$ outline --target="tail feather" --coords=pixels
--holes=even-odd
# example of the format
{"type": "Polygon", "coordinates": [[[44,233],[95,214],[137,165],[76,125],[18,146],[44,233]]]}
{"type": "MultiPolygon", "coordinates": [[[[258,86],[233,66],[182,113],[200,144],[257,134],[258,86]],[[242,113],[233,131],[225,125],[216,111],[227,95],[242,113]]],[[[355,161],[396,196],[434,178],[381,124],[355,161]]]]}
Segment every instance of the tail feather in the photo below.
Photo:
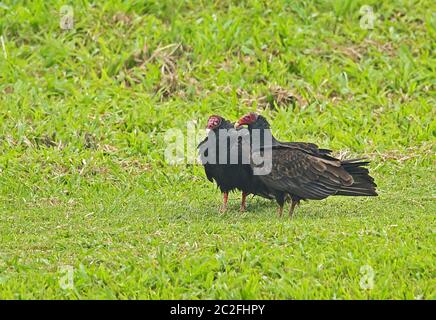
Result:
{"type": "Polygon", "coordinates": [[[369,170],[365,166],[369,165],[370,162],[364,159],[353,159],[349,160],[345,160],[341,162],[343,168],[352,176],[354,181],[352,185],[343,187],[335,195],[354,196],[377,196],[376,188],[377,186],[375,182],[374,183],[374,178],[369,175],[369,170]]]}

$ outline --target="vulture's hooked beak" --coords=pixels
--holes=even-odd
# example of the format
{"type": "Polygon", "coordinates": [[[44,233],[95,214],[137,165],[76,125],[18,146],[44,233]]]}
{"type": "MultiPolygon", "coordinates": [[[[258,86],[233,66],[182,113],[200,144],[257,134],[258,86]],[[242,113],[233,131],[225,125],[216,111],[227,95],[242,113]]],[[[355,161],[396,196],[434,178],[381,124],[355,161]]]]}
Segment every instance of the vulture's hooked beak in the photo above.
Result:
{"type": "Polygon", "coordinates": [[[242,126],[241,125],[238,120],[234,125],[235,130],[236,129],[238,129],[242,126]]]}

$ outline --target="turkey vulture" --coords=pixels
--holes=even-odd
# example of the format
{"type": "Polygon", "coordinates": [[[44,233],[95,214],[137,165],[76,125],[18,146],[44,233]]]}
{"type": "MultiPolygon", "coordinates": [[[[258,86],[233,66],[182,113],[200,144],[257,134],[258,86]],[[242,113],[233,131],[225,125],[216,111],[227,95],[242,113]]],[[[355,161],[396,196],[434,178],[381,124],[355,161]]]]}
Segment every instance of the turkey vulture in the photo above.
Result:
{"type": "MultiPolygon", "coordinates": [[[[281,215],[286,197],[291,198],[291,204],[289,214],[291,218],[295,207],[300,201],[309,199],[320,200],[332,195],[357,196],[377,196],[376,185],[367,168],[364,168],[370,163],[361,159],[339,160],[330,155],[332,150],[318,148],[316,144],[299,142],[280,142],[272,136],[269,123],[264,117],[255,113],[250,113],[242,117],[235,125],[236,128],[246,124],[252,137],[254,129],[259,129],[261,138],[264,134],[271,136],[271,145],[266,145],[262,138],[256,150],[252,142],[252,157],[261,154],[265,161],[270,161],[271,171],[267,174],[257,176],[274,194],[279,206],[279,215],[281,215]],[[268,155],[264,150],[272,150],[268,155]]],[[[257,166],[251,163],[252,169],[257,166]]]]}
{"type": "Polygon", "coordinates": [[[209,181],[215,181],[223,194],[223,205],[219,211],[223,212],[227,209],[228,193],[231,191],[238,190],[242,191],[241,211],[244,211],[246,207],[246,199],[247,195],[252,194],[261,196],[265,198],[272,199],[273,195],[259,178],[253,175],[249,160],[244,165],[242,159],[242,149],[247,148],[247,154],[249,158],[249,139],[245,144],[243,139],[232,139],[229,137],[237,132],[231,122],[218,115],[211,115],[208,120],[207,128],[209,131],[208,136],[198,145],[200,160],[204,167],[206,175],[209,181]],[[219,148],[226,148],[227,154],[227,158],[220,162],[219,151],[225,151],[219,148]],[[230,155],[238,151],[238,158],[233,165],[230,161],[230,155]],[[215,152],[214,162],[208,158],[210,151],[215,152]],[[226,135],[220,136],[219,130],[225,130],[226,135]]]}

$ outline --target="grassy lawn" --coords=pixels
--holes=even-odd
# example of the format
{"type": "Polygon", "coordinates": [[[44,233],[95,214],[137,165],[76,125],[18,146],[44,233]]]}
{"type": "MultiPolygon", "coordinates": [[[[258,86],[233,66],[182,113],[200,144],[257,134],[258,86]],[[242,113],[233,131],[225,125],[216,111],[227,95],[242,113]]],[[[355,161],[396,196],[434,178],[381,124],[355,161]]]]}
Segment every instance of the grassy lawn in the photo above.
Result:
{"type": "Polygon", "coordinates": [[[60,28],[62,1],[0,2],[0,299],[94,299],[162,298],[307,299],[436,299],[435,211],[436,62],[435,51],[436,24],[435,5],[430,1],[315,1],[309,2],[267,1],[110,1],[92,4],[82,0],[74,3],[74,29],[60,28]],[[166,130],[177,128],[185,132],[187,123],[194,121],[203,129],[210,114],[220,114],[233,120],[253,109],[269,118],[275,135],[283,140],[314,142],[347,157],[366,155],[372,160],[371,171],[379,187],[378,198],[353,198],[339,197],[302,203],[292,220],[276,216],[276,204],[260,198],[249,199],[247,213],[239,213],[240,194],[231,194],[229,211],[222,216],[217,212],[222,198],[216,187],[207,181],[201,166],[189,164],[170,165],[164,159],[166,130]],[[370,5],[376,14],[373,29],[362,28],[361,5],[370,5]],[[73,279],[72,286],[65,286],[65,279],[73,279]]]}

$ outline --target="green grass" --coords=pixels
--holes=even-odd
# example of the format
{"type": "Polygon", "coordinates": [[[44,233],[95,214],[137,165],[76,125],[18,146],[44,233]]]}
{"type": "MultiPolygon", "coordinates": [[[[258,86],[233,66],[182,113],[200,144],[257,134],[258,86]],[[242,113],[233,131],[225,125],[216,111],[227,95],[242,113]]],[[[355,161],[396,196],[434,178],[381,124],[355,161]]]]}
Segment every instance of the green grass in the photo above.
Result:
{"type": "Polygon", "coordinates": [[[316,1],[310,2],[272,1],[269,6],[257,1],[110,1],[92,5],[86,1],[74,2],[74,30],[61,30],[59,24],[61,3],[54,1],[1,1],[0,6],[0,34],[5,45],[0,50],[0,299],[97,298],[225,298],[248,299],[266,298],[387,299],[435,299],[435,140],[436,132],[435,65],[436,9],[432,1],[316,1]],[[270,118],[275,134],[283,140],[310,141],[349,156],[368,155],[373,161],[371,169],[381,192],[379,198],[333,198],[301,204],[292,221],[276,217],[276,204],[257,198],[251,199],[245,215],[238,212],[239,195],[232,194],[229,213],[218,215],[221,194],[206,180],[202,167],[188,164],[170,165],[164,160],[164,133],[171,128],[186,130],[186,121],[197,120],[202,128],[209,114],[217,113],[232,119],[256,109],[270,118]],[[359,28],[360,6],[371,5],[378,16],[373,31],[359,28]],[[74,288],[65,290],[60,287],[63,266],[74,267],[74,288]],[[372,290],[359,285],[365,276],[364,266],[370,266],[374,272],[372,290]]]}

